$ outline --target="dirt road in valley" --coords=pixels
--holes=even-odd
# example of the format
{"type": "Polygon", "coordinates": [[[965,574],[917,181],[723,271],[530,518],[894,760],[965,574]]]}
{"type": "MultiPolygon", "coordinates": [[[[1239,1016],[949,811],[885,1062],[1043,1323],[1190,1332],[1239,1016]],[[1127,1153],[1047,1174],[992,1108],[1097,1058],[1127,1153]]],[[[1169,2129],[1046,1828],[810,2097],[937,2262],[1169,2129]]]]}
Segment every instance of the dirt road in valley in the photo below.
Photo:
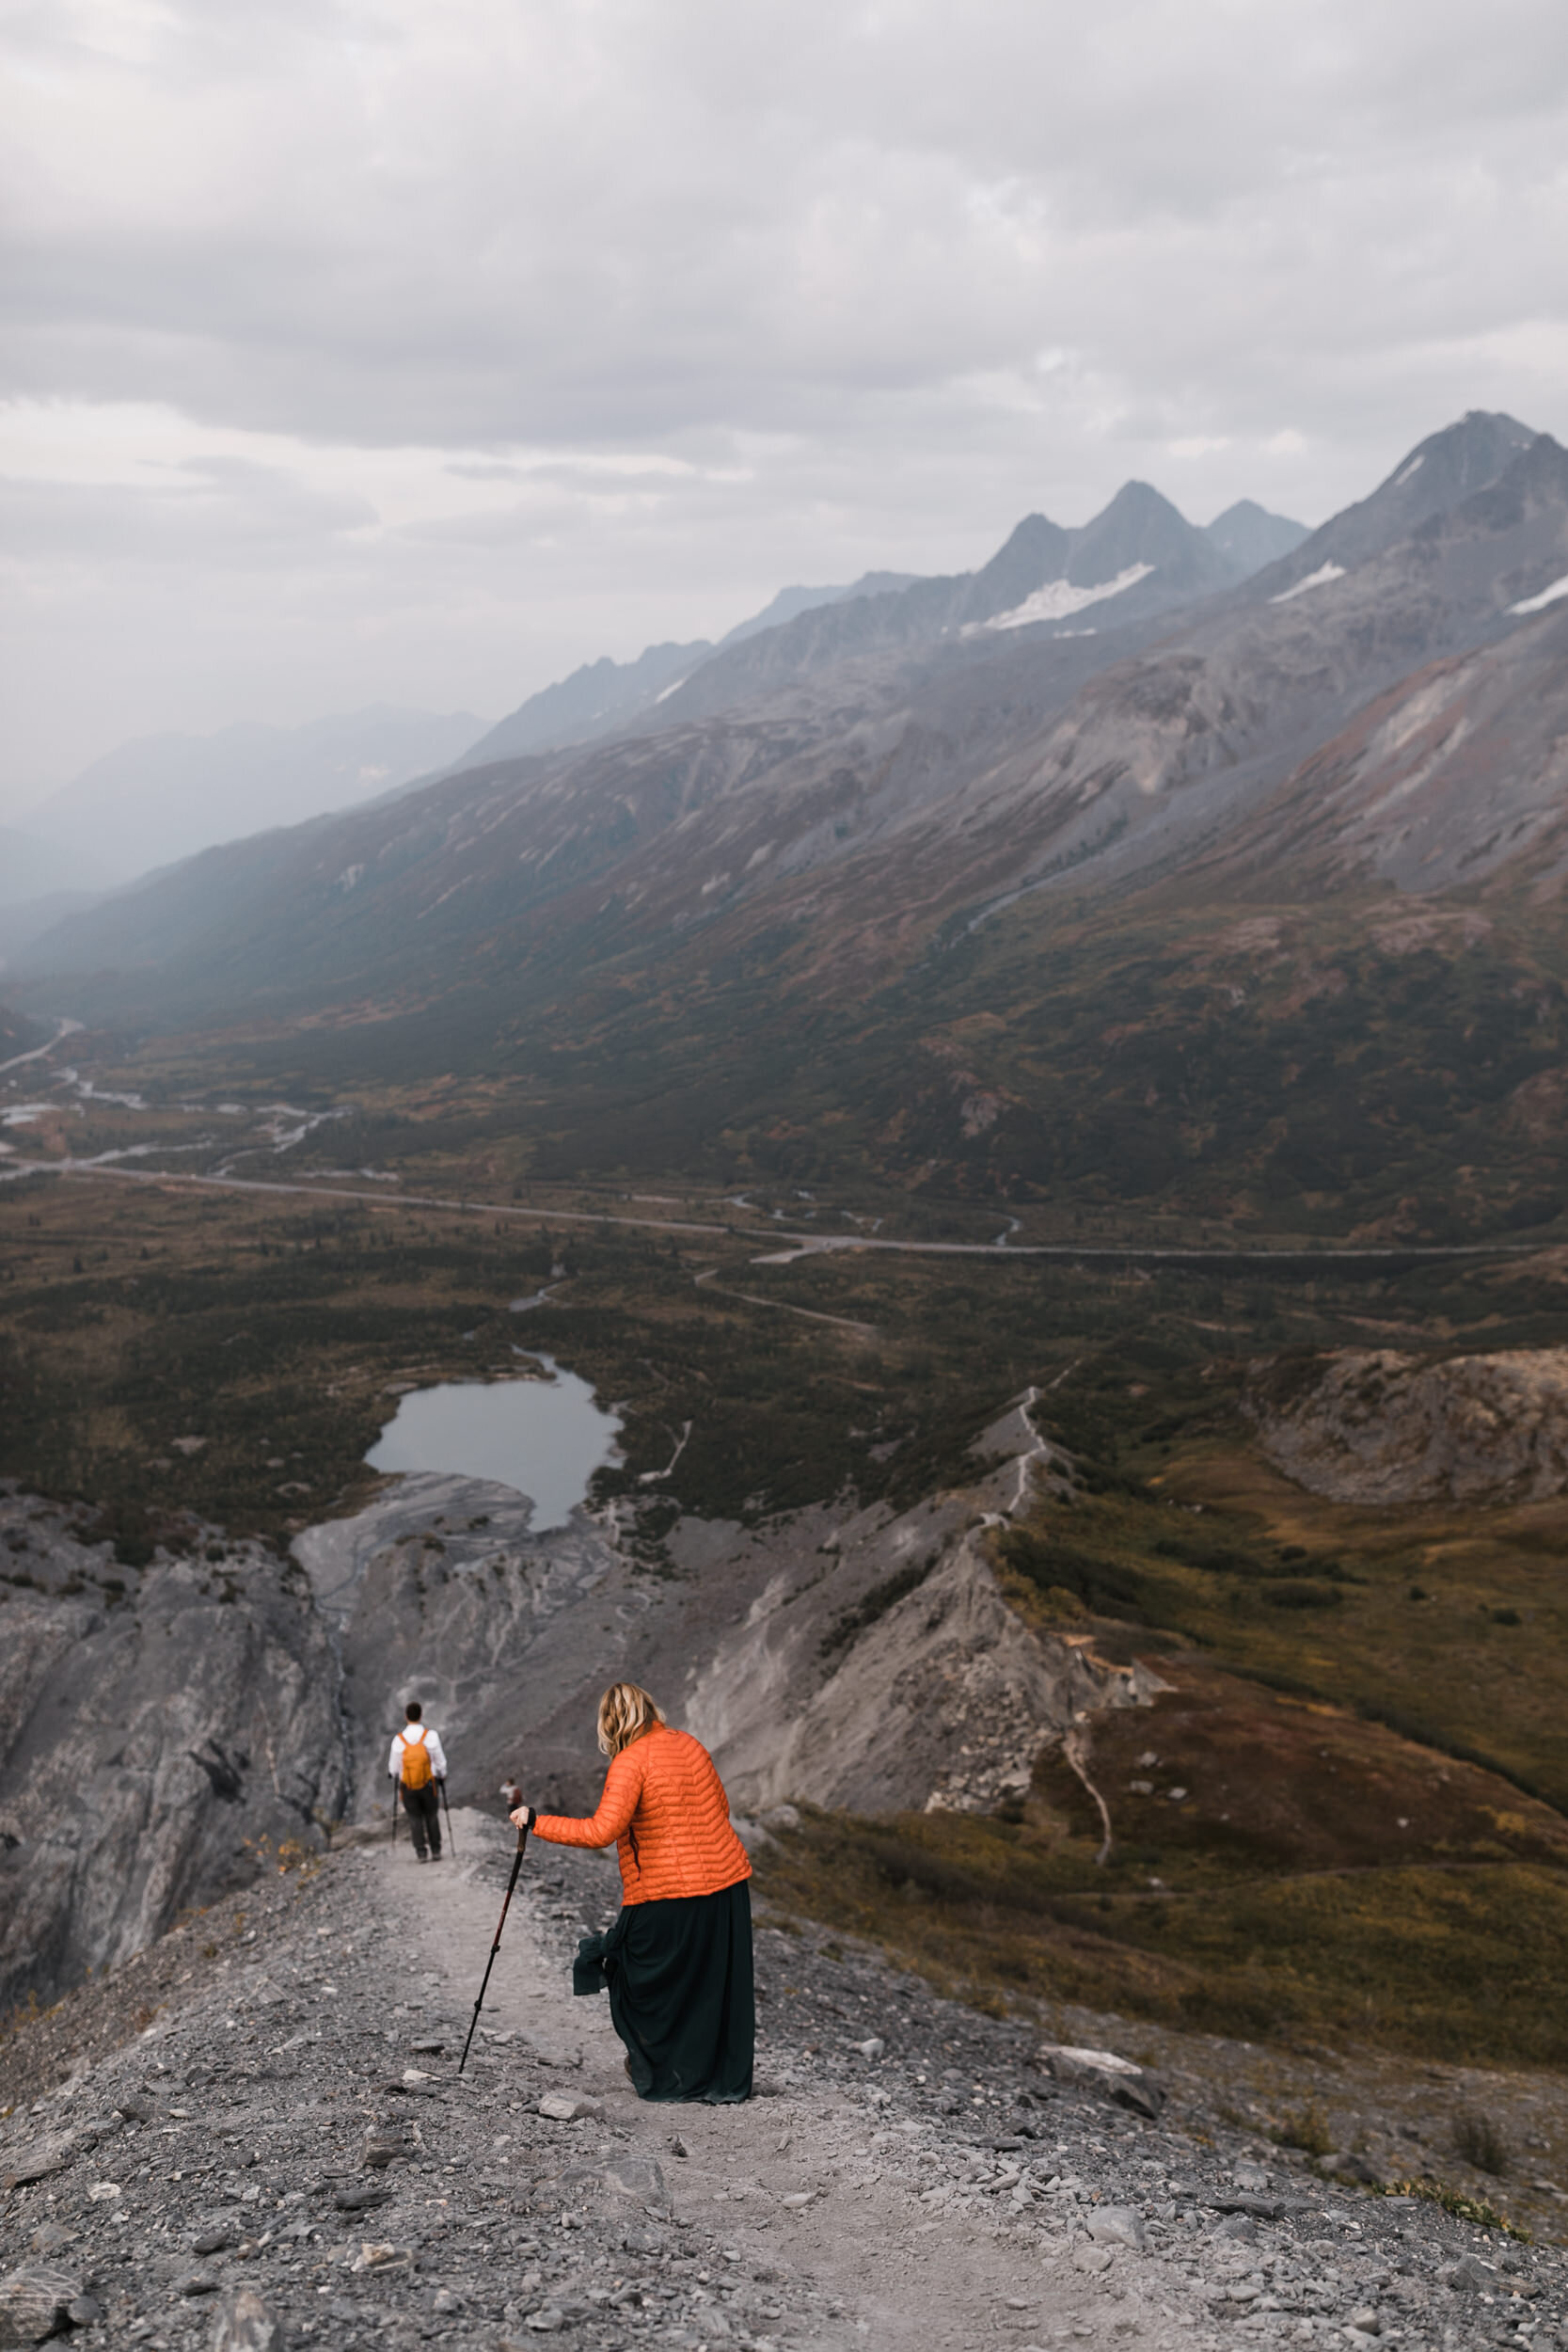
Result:
{"type": "Polygon", "coordinates": [[[84,1025],[79,1021],[69,1018],[56,1018],[54,1035],[45,1043],[0,1062],[0,1074],[43,1059],[67,1037],[81,1031],[84,1025]]]}
{"type": "Polygon", "coordinates": [[[77,1180],[106,1180],[185,1189],[290,1196],[475,1216],[546,1226],[625,1228],[773,1245],[752,1263],[784,1265],[814,1256],[863,1253],[1004,1261],[1023,1259],[1112,1264],[1148,1261],[1217,1266],[1347,1263],[1399,1264],[1409,1261],[1489,1259],[1539,1254],[1539,1242],[1499,1241],[1444,1246],[1362,1247],[1331,1244],[1321,1247],[1198,1248],[1125,1242],[1089,1245],[928,1241],[853,1234],[805,1234],[782,1228],[741,1228],[697,1220],[669,1220],[608,1212],[526,1207],[515,1203],[297,1181],[250,1179],[126,1167],[99,1160],[14,1160],[0,1167],[0,1180],[44,1174],[77,1180]]]}

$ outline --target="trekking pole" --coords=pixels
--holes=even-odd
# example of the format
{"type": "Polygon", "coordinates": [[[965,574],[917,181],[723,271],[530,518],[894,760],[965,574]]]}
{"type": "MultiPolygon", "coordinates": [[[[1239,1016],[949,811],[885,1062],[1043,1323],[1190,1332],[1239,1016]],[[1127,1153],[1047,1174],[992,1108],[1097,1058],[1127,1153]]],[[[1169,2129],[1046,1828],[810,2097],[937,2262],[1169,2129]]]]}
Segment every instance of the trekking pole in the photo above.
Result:
{"type": "Polygon", "coordinates": [[[495,1960],[499,1948],[505,1919],[517,1881],[529,1832],[529,1825],[519,1828],[515,1852],[506,1895],[501,1911],[495,1939],[474,2009],[459,2068],[459,2076],[463,2074],[495,1960]]]}
{"type": "Polygon", "coordinates": [[[449,1848],[454,1856],[455,1851],[455,1843],[445,1775],[439,1779],[440,1801],[445,1812],[449,1848]]]}

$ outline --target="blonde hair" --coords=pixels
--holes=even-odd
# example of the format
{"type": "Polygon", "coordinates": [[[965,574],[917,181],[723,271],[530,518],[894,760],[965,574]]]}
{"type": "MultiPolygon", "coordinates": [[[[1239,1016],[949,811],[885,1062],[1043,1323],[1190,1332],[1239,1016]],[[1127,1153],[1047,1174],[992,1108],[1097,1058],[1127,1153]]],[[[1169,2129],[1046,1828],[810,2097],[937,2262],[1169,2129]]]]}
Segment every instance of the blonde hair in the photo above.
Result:
{"type": "Polygon", "coordinates": [[[611,1758],[651,1728],[663,1726],[665,1721],[656,1702],[644,1689],[631,1682],[617,1682],[605,1691],[599,1705],[597,1722],[597,1741],[601,1752],[611,1758]]]}

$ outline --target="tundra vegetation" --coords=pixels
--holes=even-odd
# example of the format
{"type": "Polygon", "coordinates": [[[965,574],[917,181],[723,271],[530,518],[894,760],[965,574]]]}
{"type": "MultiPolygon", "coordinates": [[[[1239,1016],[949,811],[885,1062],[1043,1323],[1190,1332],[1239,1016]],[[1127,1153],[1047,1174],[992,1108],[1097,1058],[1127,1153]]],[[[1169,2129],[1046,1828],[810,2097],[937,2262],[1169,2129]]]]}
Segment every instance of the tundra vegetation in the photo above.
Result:
{"type": "MultiPolygon", "coordinates": [[[[742,1206],[683,1184],[648,1202],[626,1184],[532,1186],[466,1161],[460,1134],[441,1172],[425,1132],[416,1179],[466,1209],[40,1175],[0,1186],[0,1475],[67,1501],[133,1565],[159,1543],[199,1554],[221,1581],[230,1539],[259,1534],[282,1549],[299,1525],[358,1505],[376,1485],[362,1459],[404,1383],[527,1375],[531,1349],[568,1362],[625,1414],[624,1458],[597,1486],[632,1504],[646,1574],[678,1574],[662,1540],[677,1515],[758,1521],[847,1492],[900,1505],[978,1476],[974,1441],[1013,1395],[1033,1385],[1036,1422],[1076,1464],[1070,1488],[1037,1495],[988,1538],[1003,1590],[1026,1620],[1148,1665],[1170,1687],[1151,1708],[1105,1718],[1087,1762],[1115,1824],[1106,1862],[1091,1798],[1058,1754],[1042,1756],[1030,1789],[991,1816],[935,1813],[877,1820],[807,1813],[764,1863],[773,1899],[868,1935],[984,2005],[1053,1998],[1262,2041],[1352,2042],[1445,2058],[1560,2065],[1568,2055],[1554,1983],[1568,1922],[1568,1718],[1560,1572],[1568,1503],[1355,1508],[1303,1493],[1268,1466],[1241,1407],[1250,1363],[1370,1343],[1411,1350],[1523,1347],[1556,1339],[1562,1267],[1554,1252],[1473,1261],[1301,1253],[1274,1261],[911,1257],[844,1252],[777,1263],[780,1208],[842,1232],[830,1202],[754,1190],[742,1206]],[[667,1481],[644,1486],[688,1422],[691,1432],[667,1481]],[[570,1220],[650,1216],[698,1232],[570,1220]]],[[[856,1216],[991,1239],[997,1211],[855,1193],[856,1216]]],[[[91,1104],[99,1149],[171,1130],[168,1117],[91,1104]]],[[[24,1553],[0,1574],[25,1582],[24,1553]]]]}

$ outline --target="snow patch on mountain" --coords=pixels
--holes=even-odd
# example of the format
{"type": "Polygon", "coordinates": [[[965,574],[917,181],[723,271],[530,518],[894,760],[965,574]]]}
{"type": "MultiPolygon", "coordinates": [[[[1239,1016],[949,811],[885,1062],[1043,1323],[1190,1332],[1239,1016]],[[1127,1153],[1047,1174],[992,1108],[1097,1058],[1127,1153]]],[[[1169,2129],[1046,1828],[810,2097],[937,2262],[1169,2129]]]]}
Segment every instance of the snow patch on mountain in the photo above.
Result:
{"type": "Polygon", "coordinates": [[[1316,587],[1326,584],[1345,576],[1345,566],[1328,561],[1291,587],[1269,598],[1270,603],[1276,605],[1291,601],[1316,587]]]}
{"type": "Polygon", "coordinates": [[[1158,568],[1145,561],[1128,566],[1112,580],[1090,587],[1078,587],[1064,579],[1042,584],[1019,605],[982,623],[970,625],[961,633],[971,635],[975,628],[996,630],[1011,629],[1067,617],[1133,587],[1158,568]]]}
{"type": "Polygon", "coordinates": [[[1528,615],[1543,611],[1552,604],[1568,596],[1568,574],[1565,574],[1535,596],[1516,602],[1509,608],[1513,615],[1528,615]]]}

